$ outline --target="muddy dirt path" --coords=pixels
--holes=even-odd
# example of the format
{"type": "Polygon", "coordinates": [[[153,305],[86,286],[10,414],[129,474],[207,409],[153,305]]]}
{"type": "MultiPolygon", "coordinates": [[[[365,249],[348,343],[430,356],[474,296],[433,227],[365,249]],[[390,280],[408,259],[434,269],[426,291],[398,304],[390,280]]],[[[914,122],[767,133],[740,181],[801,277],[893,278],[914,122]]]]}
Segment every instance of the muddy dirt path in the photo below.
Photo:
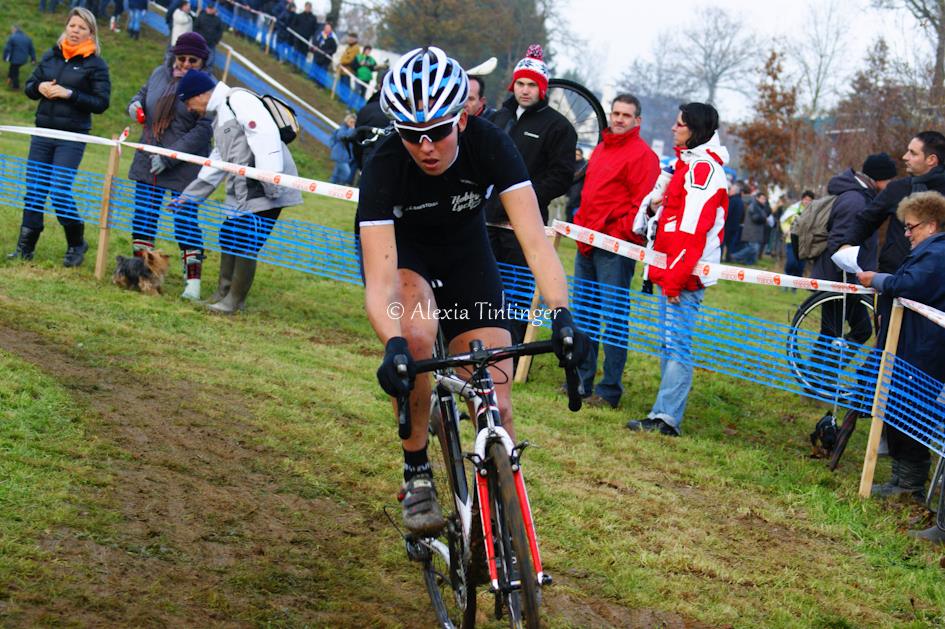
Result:
{"type": "MultiPolygon", "coordinates": [[[[64,529],[51,532],[41,543],[53,555],[49,577],[59,581],[58,596],[40,596],[27,591],[9,601],[7,620],[16,625],[227,627],[263,625],[345,627],[385,626],[430,627],[433,620],[417,574],[406,567],[400,575],[372,569],[370,540],[385,523],[335,500],[305,497],[287,488],[278,474],[280,455],[261,445],[263,434],[252,424],[248,401],[237,396],[199,389],[185,382],[156,378],[146,382],[117,364],[92,364],[89,358],[67,351],[37,334],[0,326],[0,348],[38,367],[68,389],[86,417],[86,430],[111,457],[93,464],[111,480],[75,498],[81,504],[118,514],[107,535],[64,529]]],[[[623,609],[609,602],[559,592],[545,597],[552,626],[597,627],[697,627],[701,625],[671,613],[623,609]]]]}

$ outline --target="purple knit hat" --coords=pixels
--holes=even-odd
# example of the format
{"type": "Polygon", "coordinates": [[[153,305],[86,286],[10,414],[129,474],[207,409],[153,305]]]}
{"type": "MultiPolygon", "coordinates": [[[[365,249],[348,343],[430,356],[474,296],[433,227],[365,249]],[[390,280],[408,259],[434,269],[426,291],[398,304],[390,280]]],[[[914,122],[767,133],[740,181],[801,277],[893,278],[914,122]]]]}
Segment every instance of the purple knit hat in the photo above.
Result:
{"type": "Polygon", "coordinates": [[[196,32],[188,32],[180,35],[171,50],[172,54],[176,56],[181,55],[192,55],[201,59],[206,62],[210,54],[209,48],[203,36],[196,32]]]}

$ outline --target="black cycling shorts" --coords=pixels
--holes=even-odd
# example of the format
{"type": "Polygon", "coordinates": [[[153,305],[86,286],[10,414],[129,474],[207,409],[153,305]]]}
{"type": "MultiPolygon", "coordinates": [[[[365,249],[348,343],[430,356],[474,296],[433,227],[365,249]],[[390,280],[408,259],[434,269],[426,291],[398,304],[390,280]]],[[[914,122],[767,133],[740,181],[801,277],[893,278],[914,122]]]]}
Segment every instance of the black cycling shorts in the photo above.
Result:
{"type": "MultiPolygon", "coordinates": [[[[397,239],[398,268],[412,270],[425,279],[431,286],[436,304],[420,304],[424,316],[436,316],[448,342],[460,334],[477,328],[490,327],[508,329],[508,322],[504,309],[502,280],[484,227],[480,230],[464,230],[468,236],[472,231],[475,237],[452,243],[423,244],[403,238],[397,239]]],[[[415,313],[405,312],[405,317],[415,313]]]]}

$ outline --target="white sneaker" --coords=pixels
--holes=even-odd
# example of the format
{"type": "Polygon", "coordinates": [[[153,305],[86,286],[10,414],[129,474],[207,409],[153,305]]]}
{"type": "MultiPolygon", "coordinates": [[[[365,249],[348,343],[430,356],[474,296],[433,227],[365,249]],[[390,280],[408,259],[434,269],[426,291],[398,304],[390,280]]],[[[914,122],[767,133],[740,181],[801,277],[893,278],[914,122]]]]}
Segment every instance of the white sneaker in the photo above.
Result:
{"type": "Polygon", "coordinates": [[[185,289],[181,295],[181,298],[193,301],[200,301],[201,285],[201,279],[192,279],[190,280],[186,280],[186,284],[185,289]]]}

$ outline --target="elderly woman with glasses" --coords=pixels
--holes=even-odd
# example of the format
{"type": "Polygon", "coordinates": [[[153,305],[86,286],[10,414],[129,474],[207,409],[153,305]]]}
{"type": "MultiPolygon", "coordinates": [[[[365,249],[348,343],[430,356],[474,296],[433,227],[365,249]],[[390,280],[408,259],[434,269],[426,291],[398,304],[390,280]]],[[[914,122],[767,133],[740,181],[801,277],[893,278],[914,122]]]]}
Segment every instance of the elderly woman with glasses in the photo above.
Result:
{"type": "MultiPolygon", "coordinates": [[[[25,93],[30,99],[38,101],[35,120],[36,127],[82,133],[87,133],[92,127],[92,114],[102,114],[110,105],[111,84],[108,65],[101,57],[94,14],[83,8],[74,8],[69,12],[65,29],[55,45],[45,53],[25,85],[25,93]]],[[[58,220],[65,230],[67,249],[62,264],[68,268],[81,265],[88,245],[84,238],[84,224],[72,196],[72,185],[85,149],[85,143],[68,140],[34,136],[30,143],[27,183],[22,224],[16,248],[8,257],[29,260],[33,258],[35,246],[44,227],[44,214],[47,197],[55,209],[58,220]]]]}
{"type": "MultiPolygon", "coordinates": [[[[945,311],[945,282],[942,277],[945,266],[945,197],[934,191],[912,193],[899,204],[896,215],[905,227],[905,234],[911,245],[911,252],[896,273],[861,272],[856,275],[862,284],[890,297],[903,297],[945,311]]],[[[887,424],[887,438],[893,473],[889,482],[873,486],[873,495],[884,497],[909,494],[921,502],[925,496],[925,485],[931,465],[929,448],[892,425],[887,424]]],[[[896,359],[901,359],[941,382],[945,382],[945,359],[941,350],[945,345],[945,329],[920,314],[907,309],[903,314],[896,359]]],[[[916,413],[915,405],[898,396],[891,394],[887,403],[887,416],[912,416],[916,413]]],[[[914,536],[938,543],[945,543],[945,532],[933,527],[914,536]]],[[[883,321],[883,337],[889,322],[883,321]]],[[[941,415],[933,421],[941,422],[941,415]]]]}
{"type": "MultiPolygon", "coordinates": [[[[210,54],[209,48],[201,34],[192,32],[181,35],[166,61],[152,72],[147,82],[132,99],[128,109],[129,117],[142,125],[141,143],[153,145],[181,152],[205,156],[209,155],[212,135],[211,120],[192,113],[177,97],[178,80],[189,70],[203,68],[210,54]]],[[[136,182],[134,215],[132,224],[133,252],[136,256],[154,247],[160,209],[169,190],[177,197],[197,176],[201,166],[171,159],[151,153],[139,151],[135,155],[127,176],[136,182]]],[[[174,215],[174,234],[181,250],[186,288],[181,297],[199,300],[203,242],[201,231],[196,219],[196,206],[184,203],[174,215]]]]}

